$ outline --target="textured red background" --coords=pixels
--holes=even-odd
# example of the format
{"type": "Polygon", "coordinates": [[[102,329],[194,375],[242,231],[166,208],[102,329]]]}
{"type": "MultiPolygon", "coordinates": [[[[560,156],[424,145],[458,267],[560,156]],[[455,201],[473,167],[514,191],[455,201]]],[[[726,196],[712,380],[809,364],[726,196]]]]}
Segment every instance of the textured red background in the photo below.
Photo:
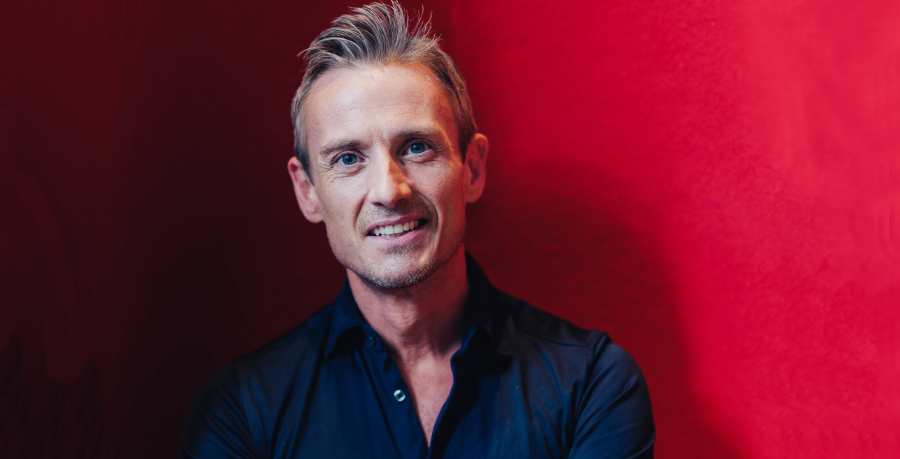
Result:
{"type": "MultiPolygon", "coordinates": [[[[499,287],[583,326],[605,329],[636,357],[648,379],[658,425],[658,457],[900,457],[900,302],[897,289],[900,278],[900,7],[896,1],[556,1],[456,2],[431,3],[437,29],[468,79],[480,128],[492,140],[487,193],[470,211],[468,247],[499,287]]],[[[211,0],[99,0],[88,2],[5,0],[0,5],[0,103],[14,106],[25,119],[21,136],[0,162],[0,312],[0,457],[174,457],[188,404],[200,382],[233,357],[271,340],[335,296],[344,275],[328,249],[323,227],[308,224],[297,209],[284,166],[291,148],[289,103],[303,66],[296,56],[347,4],[335,1],[220,2],[211,0]]]]}

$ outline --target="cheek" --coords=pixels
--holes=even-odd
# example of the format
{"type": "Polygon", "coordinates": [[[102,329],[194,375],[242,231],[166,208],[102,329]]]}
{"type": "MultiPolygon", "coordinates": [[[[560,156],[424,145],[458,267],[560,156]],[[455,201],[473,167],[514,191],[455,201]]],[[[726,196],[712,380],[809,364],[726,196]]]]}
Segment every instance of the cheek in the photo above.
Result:
{"type": "Polygon", "coordinates": [[[464,223],[464,217],[465,201],[462,187],[461,170],[452,170],[448,173],[442,174],[436,174],[428,180],[430,187],[433,191],[431,195],[435,197],[435,203],[441,213],[448,221],[443,222],[445,226],[464,223]]]}
{"type": "Polygon", "coordinates": [[[336,186],[323,195],[320,195],[320,200],[323,219],[330,237],[339,236],[341,232],[352,230],[354,223],[352,216],[352,211],[356,208],[352,193],[353,187],[342,187],[336,186]]]}

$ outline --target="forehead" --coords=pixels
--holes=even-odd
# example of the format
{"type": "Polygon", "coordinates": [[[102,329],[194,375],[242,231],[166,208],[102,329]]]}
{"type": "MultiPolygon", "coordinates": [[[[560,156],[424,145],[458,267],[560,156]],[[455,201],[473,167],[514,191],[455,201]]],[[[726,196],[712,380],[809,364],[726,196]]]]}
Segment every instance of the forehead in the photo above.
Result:
{"type": "Polygon", "coordinates": [[[424,66],[417,64],[396,64],[332,69],[321,76],[313,85],[305,108],[304,121],[307,145],[311,154],[315,154],[320,146],[338,140],[351,140],[363,142],[375,141],[413,130],[440,130],[453,139],[456,129],[448,94],[434,75],[424,66]]]}

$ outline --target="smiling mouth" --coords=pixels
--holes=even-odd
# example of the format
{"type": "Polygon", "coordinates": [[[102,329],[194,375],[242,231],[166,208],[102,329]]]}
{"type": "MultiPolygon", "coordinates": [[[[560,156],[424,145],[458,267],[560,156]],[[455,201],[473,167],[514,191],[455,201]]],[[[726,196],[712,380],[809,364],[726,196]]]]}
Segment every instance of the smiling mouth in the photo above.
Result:
{"type": "Polygon", "coordinates": [[[403,224],[388,225],[377,227],[370,231],[369,235],[379,236],[387,238],[395,238],[403,235],[419,227],[427,222],[427,220],[422,219],[420,220],[414,220],[402,223],[403,224]]]}

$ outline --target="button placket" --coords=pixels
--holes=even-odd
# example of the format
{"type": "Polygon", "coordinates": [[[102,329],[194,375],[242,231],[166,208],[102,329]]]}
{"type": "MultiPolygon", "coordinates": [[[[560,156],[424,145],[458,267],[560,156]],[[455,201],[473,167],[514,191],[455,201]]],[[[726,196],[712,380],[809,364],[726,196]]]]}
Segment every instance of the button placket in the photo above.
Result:
{"type": "Polygon", "coordinates": [[[421,430],[409,390],[396,364],[387,352],[380,348],[376,333],[371,334],[376,337],[376,347],[377,353],[365,353],[374,357],[378,355],[377,359],[381,365],[382,372],[378,388],[379,395],[382,399],[382,406],[388,418],[388,425],[396,441],[398,457],[403,459],[424,458],[427,454],[428,447],[421,430]]]}

